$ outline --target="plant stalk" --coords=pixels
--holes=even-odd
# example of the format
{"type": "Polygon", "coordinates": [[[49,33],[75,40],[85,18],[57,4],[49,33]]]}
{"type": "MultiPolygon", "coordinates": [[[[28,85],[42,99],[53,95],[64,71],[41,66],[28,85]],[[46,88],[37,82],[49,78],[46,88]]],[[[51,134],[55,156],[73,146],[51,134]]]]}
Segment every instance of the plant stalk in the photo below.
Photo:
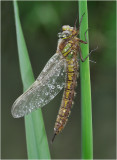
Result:
{"type": "MultiPolygon", "coordinates": [[[[35,111],[26,116],[25,117],[25,124],[26,138],[27,146],[28,158],[31,159],[50,159],[50,155],[47,138],[42,115],[41,109],[39,109],[35,111]]],[[[22,30],[20,21],[18,8],[17,1],[13,1],[14,9],[15,20],[16,28],[17,43],[18,47],[18,52],[20,68],[21,76],[23,85],[23,89],[24,91],[29,88],[32,83],[34,82],[34,78],[30,61],[28,54],[27,48],[25,42],[22,30]]]]}
{"type": "MultiPolygon", "coordinates": [[[[87,58],[87,59],[84,63],[80,61],[80,71],[81,89],[81,137],[82,135],[81,140],[82,151],[81,156],[82,154],[82,159],[93,159],[93,142],[92,125],[92,112],[91,97],[91,93],[90,76],[90,71],[89,62],[89,58],[87,58]]],[[[88,28],[88,15],[87,6],[87,2],[86,0],[84,1],[79,1],[79,19],[81,19],[81,17],[85,12],[85,14],[83,17],[83,18],[80,29],[80,39],[81,39],[85,41],[85,33],[88,28]]],[[[84,59],[89,53],[89,44],[81,44],[81,51],[84,59]]],[[[87,33],[87,38],[88,36],[88,31],[87,33]]]]}

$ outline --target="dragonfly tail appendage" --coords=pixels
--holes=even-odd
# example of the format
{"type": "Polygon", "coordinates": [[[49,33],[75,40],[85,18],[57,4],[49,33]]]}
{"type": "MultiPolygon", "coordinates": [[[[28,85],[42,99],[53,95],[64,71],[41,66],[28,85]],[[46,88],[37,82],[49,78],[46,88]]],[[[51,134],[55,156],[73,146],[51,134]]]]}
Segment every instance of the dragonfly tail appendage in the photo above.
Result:
{"type": "Polygon", "coordinates": [[[55,132],[51,141],[52,144],[54,140],[56,135],[57,135],[55,132]]]}

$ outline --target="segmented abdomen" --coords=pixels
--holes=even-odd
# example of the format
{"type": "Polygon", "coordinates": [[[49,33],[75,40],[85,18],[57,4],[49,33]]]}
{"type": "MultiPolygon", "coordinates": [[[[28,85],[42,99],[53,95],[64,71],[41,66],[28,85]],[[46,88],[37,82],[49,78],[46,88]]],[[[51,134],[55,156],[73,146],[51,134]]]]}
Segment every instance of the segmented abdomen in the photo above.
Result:
{"type": "Polygon", "coordinates": [[[67,68],[66,83],[63,95],[61,104],[58,115],[56,121],[54,129],[55,134],[59,134],[57,133],[61,132],[65,125],[67,121],[70,114],[70,111],[73,104],[73,101],[75,93],[76,81],[78,72],[76,71],[78,71],[78,67],[77,60],[76,58],[72,58],[71,60],[67,61],[67,68]]]}

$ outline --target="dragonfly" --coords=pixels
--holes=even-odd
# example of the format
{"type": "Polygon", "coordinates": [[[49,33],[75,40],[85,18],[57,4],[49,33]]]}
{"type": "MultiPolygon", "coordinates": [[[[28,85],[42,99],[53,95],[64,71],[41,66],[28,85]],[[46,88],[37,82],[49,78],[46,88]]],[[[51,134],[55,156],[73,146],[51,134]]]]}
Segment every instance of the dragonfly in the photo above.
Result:
{"type": "Polygon", "coordinates": [[[60,91],[64,88],[62,99],[60,107],[55,124],[54,129],[54,135],[52,139],[52,143],[54,139],[56,135],[57,135],[62,131],[66,124],[72,108],[75,95],[75,89],[77,85],[77,78],[79,75],[78,69],[79,70],[78,56],[80,56],[81,61],[83,62],[87,59],[90,54],[84,59],[83,58],[81,53],[80,44],[80,43],[87,44],[87,40],[85,36],[85,38],[86,42],[78,38],[79,31],[82,19],[84,15],[81,18],[78,29],[77,27],[76,29],[76,22],[73,28],[68,25],[66,25],[62,26],[62,32],[58,33],[58,44],[56,53],[51,57],[40,74],[37,78],[35,82],[31,85],[27,91],[22,94],[19,98],[17,98],[12,107],[11,112],[14,118],[19,118],[24,116],[30,113],[35,110],[44,106],[50,102],[60,91]]]}

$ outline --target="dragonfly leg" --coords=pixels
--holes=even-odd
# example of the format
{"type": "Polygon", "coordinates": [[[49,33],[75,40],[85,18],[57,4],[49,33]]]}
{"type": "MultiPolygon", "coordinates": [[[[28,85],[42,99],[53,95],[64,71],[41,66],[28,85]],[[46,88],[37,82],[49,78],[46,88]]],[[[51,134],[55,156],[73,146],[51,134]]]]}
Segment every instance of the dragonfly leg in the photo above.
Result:
{"type": "Polygon", "coordinates": [[[80,30],[81,23],[84,15],[85,15],[85,11],[81,17],[81,19],[79,25],[78,30],[80,30]]]}
{"type": "Polygon", "coordinates": [[[91,50],[89,54],[83,59],[81,51],[81,49],[79,47],[80,57],[81,61],[84,62],[85,62],[86,59],[90,56],[92,52],[96,51],[98,49],[98,45],[95,49],[91,50]]]}
{"type": "Polygon", "coordinates": [[[87,41],[84,41],[79,39],[79,42],[85,44],[87,44],[87,41]]]}
{"type": "Polygon", "coordinates": [[[85,42],[89,43],[88,42],[86,34],[89,29],[88,28],[85,32],[85,42]]]}
{"type": "MultiPolygon", "coordinates": [[[[81,40],[78,41],[85,44],[89,43],[88,42],[87,37],[86,38],[86,34],[88,30],[88,28],[85,32],[85,41],[81,40]]],[[[81,17],[81,20],[80,21],[78,30],[80,30],[81,23],[84,15],[85,15],[85,11],[81,17]]]]}
{"type": "MultiPolygon", "coordinates": [[[[78,29],[77,30],[79,31],[83,17],[85,15],[85,11],[82,16],[81,17],[81,18],[78,29]]],[[[76,24],[79,18],[78,19],[78,14],[77,17],[75,21],[74,27],[76,30],[76,24]]]]}
{"type": "Polygon", "coordinates": [[[85,44],[89,43],[88,42],[86,34],[89,29],[88,28],[85,32],[85,41],[79,39],[79,42],[85,44]]]}

